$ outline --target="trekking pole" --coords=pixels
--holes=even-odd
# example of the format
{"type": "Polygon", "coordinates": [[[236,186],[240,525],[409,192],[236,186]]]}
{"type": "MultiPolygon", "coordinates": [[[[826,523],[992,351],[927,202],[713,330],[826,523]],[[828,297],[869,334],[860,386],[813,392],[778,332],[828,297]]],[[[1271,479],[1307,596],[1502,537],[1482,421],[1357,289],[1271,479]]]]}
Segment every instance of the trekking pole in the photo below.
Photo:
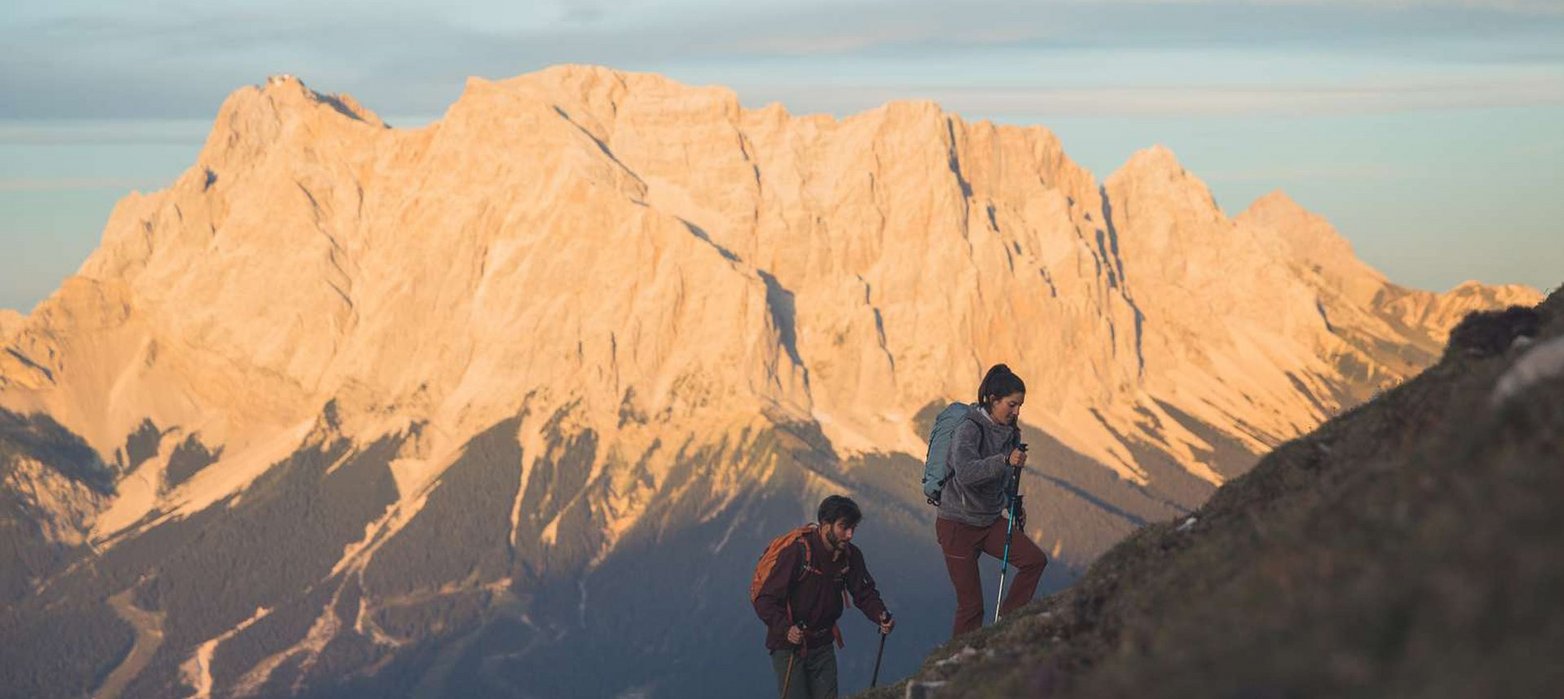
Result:
{"type": "MultiPolygon", "coordinates": [[[[882,630],[873,675],[871,681],[870,688],[876,687],[886,638],[888,634],[882,630]]],[[[891,617],[889,611],[882,614],[881,624],[885,623],[889,621],[891,617]]]]}
{"type": "MultiPolygon", "coordinates": [[[[1004,591],[1004,580],[1007,572],[1009,556],[1017,512],[1021,501],[1019,493],[1019,478],[1022,470],[1022,466],[1015,466],[1013,470],[1009,491],[1010,505],[1002,566],[999,581],[999,588],[996,600],[994,622],[998,622],[1000,615],[1000,605],[1003,599],[1004,591]]],[[[1023,443],[1018,447],[1023,453],[1027,451],[1027,445],[1023,443]]]]}
{"type": "MultiPolygon", "coordinates": [[[[790,653],[788,668],[785,678],[781,695],[781,699],[787,699],[791,682],[794,663],[800,651],[796,650],[790,653]]],[[[807,625],[801,622],[796,624],[802,631],[807,631],[807,625]]],[[[804,643],[800,643],[800,650],[804,647],[804,643]]]]}

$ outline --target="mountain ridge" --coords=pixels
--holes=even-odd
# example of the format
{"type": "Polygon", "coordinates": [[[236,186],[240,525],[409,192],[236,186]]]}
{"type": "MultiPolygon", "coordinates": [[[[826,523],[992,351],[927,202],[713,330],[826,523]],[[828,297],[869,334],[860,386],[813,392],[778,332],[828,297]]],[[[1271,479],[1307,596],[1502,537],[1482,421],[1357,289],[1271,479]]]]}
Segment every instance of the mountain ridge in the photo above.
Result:
{"type": "MultiPolygon", "coordinates": [[[[454,692],[455,683],[424,652],[490,667],[490,692],[529,686],[513,669],[558,663],[572,632],[606,649],[624,641],[599,621],[636,599],[618,576],[680,582],[648,560],[725,561],[698,578],[695,595],[716,595],[767,532],[809,517],[811,499],[852,491],[884,519],[886,571],[927,580],[927,509],[912,484],[932,408],[968,395],[987,364],[1006,361],[1033,387],[1022,425],[1039,454],[1033,534],[1060,561],[1045,584],[1058,587],[1120,535],[1194,507],[1264,451],[1432,363],[1448,316],[1536,293],[1474,286],[1455,299],[1373,283],[1369,304],[1294,257],[1269,219],[1229,219],[1168,149],[1150,148],[1100,184],[1044,128],[969,123],[929,102],[894,103],[843,119],[740,108],[733,92],[600,68],[561,67],[502,81],[471,80],[441,120],[416,129],[393,129],[348,96],[319,94],[286,75],[228,97],[195,164],[167,190],[122,199],[82,271],[1,338],[0,406],[20,424],[46,416],[63,457],[33,460],[60,473],[112,472],[114,493],[51,505],[12,487],[20,532],[44,509],[77,527],[71,537],[24,537],[26,551],[54,551],[65,563],[38,563],[16,589],[40,586],[0,627],[24,629],[47,603],[75,605],[82,647],[108,643],[120,611],[103,601],[130,589],[136,611],[167,613],[167,639],[125,691],[135,697],[190,687],[241,694],[276,681],[311,687],[395,681],[356,673],[387,664],[454,692]],[[219,601],[200,598],[201,571],[221,562],[255,578],[219,601]],[[299,538],[297,560],[277,570],[251,568],[281,552],[250,529],[299,538]],[[491,635],[502,661],[482,659],[460,639],[491,635]],[[158,540],[194,547],[159,554],[158,540]]],[[[724,600],[719,624],[686,634],[734,647],[754,623],[724,600]]],[[[606,693],[666,680],[665,670],[638,666],[594,679],[606,693]]],[[[911,587],[898,602],[938,608],[946,591],[937,585],[911,587]]],[[[938,621],[913,620],[905,631],[914,639],[938,637],[938,621]]],[[[69,661],[114,664],[112,652],[69,661]]],[[[673,649],[666,637],[634,642],[673,649]]]]}

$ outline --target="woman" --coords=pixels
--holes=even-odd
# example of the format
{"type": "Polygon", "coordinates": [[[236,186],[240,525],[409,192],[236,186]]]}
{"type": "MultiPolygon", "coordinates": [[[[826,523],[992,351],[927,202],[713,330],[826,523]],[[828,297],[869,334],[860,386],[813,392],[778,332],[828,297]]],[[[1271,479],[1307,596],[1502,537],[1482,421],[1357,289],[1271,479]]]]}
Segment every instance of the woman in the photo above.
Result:
{"type": "MultiPolygon", "coordinates": [[[[952,637],[980,628],[985,607],[977,560],[982,552],[997,558],[1003,557],[1008,522],[1001,515],[1007,506],[1006,489],[1012,469],[1025,465],[1026,453],[1020,449],[1017,418],[1025,397],[1025,384],[1002,363],[991,368],[979,386],[978,402],[954,431],[949,462],[954,472],[943,487],[936,524],[937,536],[957,598],[952,637]]],[[[1000,609],[1001,615],[1027,603],[1032,598],[1048,560],[1045,555],[1024,533],[1025,513],[1019,511],[1010,546],[1010,564],[1017,569],[1013,583],[1000,609]]]]}

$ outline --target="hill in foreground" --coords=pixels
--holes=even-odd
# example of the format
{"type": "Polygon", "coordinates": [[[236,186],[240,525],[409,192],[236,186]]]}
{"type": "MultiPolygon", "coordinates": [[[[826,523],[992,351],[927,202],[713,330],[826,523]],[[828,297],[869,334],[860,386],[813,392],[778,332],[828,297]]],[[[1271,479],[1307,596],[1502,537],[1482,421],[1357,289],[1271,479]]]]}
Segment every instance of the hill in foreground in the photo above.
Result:
{"type": "Polygon", "coordinates": [[[1235,697],[1344,696],[1544,696],[1556,691],[1564,675],[1557,653],[1564,643],[1564,410],[1564,293],[1557,292],[1536,308],[1472,314],[1456,330],[1441,362],[1415,379],[1273,451],[1249,473],[1223,487],[1193,515],[1142,529],[1099,559],[1075,587],[1035,603],[1005,622],[935,650],[910,682],[868,696],[1235,697]]]}

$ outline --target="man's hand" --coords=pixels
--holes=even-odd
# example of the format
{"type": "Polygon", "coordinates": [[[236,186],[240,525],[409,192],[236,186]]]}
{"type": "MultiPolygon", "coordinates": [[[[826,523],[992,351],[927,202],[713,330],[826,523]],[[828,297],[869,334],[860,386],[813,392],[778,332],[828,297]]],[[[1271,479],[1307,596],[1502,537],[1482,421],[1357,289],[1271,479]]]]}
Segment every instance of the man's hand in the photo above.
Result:
{"type": "Polygon", "coordinates": [[[1026,462],[1027,458],[1027,454],[1024,450],[1016,449],[1011,452],[1008,461],[1009,465],[1013,467],[1022,467],[1026,462]]]}
{"type": "Polygon", "coordinates": [[[789,643],[795,645],[800,645],[804,640],[804,630],[799,626],[795,625],[790,627],[789,627],[786,638],[789,643]]]}
{"type": "Polygon", "coordinates": [[[888,635],[894,628],[895,624],[894,619],[889,612],[884,612],[882,615],[880,625],[880,633],[888,635]]]}

